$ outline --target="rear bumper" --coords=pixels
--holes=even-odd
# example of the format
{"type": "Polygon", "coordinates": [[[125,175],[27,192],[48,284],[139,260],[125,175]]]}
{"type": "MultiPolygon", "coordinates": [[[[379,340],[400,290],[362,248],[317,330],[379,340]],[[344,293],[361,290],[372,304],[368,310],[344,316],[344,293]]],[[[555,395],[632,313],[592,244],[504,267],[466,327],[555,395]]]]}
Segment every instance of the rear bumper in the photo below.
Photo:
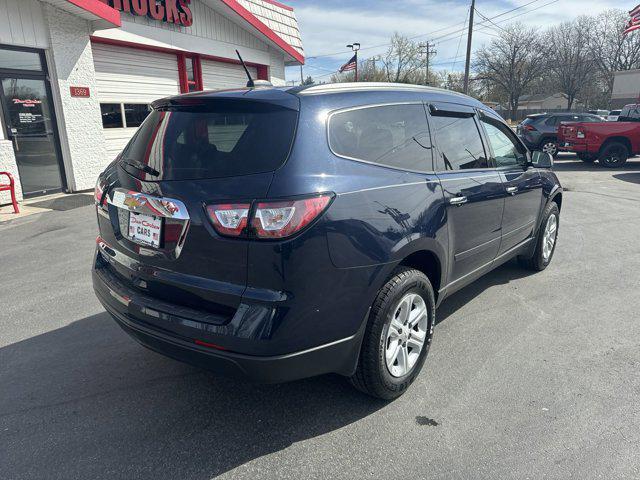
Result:
{"type": "Polygon", "coordinates": [[[584,152],[588,153],[588,148],[587,144],[581,144],[575,143],[568,141],[559,142],[559,148],[561,151],[574,152],[578,152],[582,153],[584,152]]]}
{"type": "Polygon", "coordinates": [[[122,329],[144,346],[169,357],[224,375],[262,383],[280,383],[328,373],[336,373],[348,376],[354,374],[366,322],[361,322],[362,326],[354,335],[321,345],[290,353],[274,355],[250,355],[227,350],[206,341],[206,331],[216,327],[206,322],[158,311],[150,307],[145,296],[131,291],[124,291],[98,268],[94,266],[92,274],[94,290],[101,303],[122,329]]]}

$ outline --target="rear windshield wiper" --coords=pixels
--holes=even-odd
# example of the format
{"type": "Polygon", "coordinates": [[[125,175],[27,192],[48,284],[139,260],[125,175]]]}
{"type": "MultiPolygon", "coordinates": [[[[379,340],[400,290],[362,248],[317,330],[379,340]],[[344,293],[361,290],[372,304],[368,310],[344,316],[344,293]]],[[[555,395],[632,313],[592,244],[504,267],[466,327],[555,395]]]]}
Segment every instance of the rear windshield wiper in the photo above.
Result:
{"type": "Polygon", "coordinates": [[[149,174],[153,176],[159,176],[161,173],[148,165],[138,161],[134,160],[122,159],[122,163],[135,168],[149,174]]]}

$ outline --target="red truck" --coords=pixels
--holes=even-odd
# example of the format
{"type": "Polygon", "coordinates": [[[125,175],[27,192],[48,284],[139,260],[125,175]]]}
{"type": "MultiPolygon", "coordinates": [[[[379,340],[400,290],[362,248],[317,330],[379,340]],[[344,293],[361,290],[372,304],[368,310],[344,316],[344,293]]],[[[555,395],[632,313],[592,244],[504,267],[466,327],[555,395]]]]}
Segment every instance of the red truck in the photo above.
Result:
{"type": "Polygon", "coordinates": [[[623,108],[617,121],[613,122],[586,123],[580,122],[561,125],[558,131],[558,144],[561,151],[575,152],[580,159],[586,162],[593,162],[597,159],[601,165],[608,168],[617,168],[622,166],[630,156],[640,153],[640,103],[627,105],[623,108]]]}

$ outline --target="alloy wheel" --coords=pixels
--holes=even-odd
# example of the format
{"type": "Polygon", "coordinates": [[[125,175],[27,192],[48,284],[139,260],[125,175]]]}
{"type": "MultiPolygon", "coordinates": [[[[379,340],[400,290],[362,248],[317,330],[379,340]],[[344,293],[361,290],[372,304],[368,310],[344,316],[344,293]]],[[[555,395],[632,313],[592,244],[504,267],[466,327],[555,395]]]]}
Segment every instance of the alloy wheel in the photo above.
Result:
{"type": "Polygon", "coordinates": [[[614,165],[615,164],[619,163],[621,160],[620,150],[615,148],[609,151],[607,155],[603,159],[605,163],[614,165]]]}
{"type": "Polygon", "coordinates": [[[394,377],[401,377],[407,375],[412,370],[419,358],[425,343],[429,321],[429,317],[425,301],[420,295],[413,293],[407,293],[400,301],[392,314],[385,341],[385,360],[388,371],[394,377]]]}
{"type": "Polygon", "coordinates": [[[543,238],[543,258],[546,263],[550,258],[555,244],[557,233],[557,219],[556,215],[551,214],[546,223],[543,238]]]}
{"type": "Polygon", "coordinates": [[[553,156],[555,156],[558,150],[558,145],[554,142],[547,142],[543,145],[541,150],[545,153],[547,153],[553,156]]]}

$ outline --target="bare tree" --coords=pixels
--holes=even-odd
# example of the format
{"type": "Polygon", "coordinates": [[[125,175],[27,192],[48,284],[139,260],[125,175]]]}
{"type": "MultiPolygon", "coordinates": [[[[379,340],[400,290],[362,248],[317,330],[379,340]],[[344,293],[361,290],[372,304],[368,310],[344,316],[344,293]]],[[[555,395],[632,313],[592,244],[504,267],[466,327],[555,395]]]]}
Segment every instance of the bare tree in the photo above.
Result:
{"type": "MultiPolygon", "coordinates": [[[[358,80],[362,82],[392,82],[401,83],[424,84],[425,78],[425,59],[421,52],[421,48],[419,44],[400,34],[394,33],[389,47],[385,54],[366,58],[360,58],[358,65],[358,80]]],[[[331,76],[331,82],[352,82],[355,78],[353,70],[342,73],[337,73],[331,76]]]]}
{"type": "Polygon", "coordinates": [[[609,99],[613,88],[614,72],[624,70],[640,68],[640,35],[635,34],[623,35],[624,28],[628,21],[628,13],[622,10],[612,9],[605,11],[594,17],[587,17],[583,21],[589,25],[589,45],[593,54],[595,64],[607,89],[609,99]]]}
{"type": "Polygon", "coordinates": [[[545,44],[548,70],[551,74],[551,80],[560,91],[566,95],[567,101],[567,108],[571,109],[576,98],[592,84],[595,77],[595,64],[593,52],[589,45],[590,29],[590,22],[588,18],[582,17],[570,22],[564,22],[548,30],[544,36],[546,40],[545,44]]]}
{"type": "Polygon", "coordinates": [[[407,83],[424,83],[424,71],[425,61],[421,54],[421,48],[417,42],[413,42],[408,37],[403,36],[396,32],[391,39],[391,44],[386,53],[381,58],[382,67],[388,82],[407,83]]]}
{"type": "Polygon", "coordinates": [[[528,88],[542,73],[545,69],[545,57],[538,34],[534,29],[528,29],[521,24],[515,23],[502,29],[498,37],[493,39],[488,46],[484,46],[477,51],[474,66],[476,73],[476,80],[486,83],[489,87],[503,89],[508,104],[511,118],[515,118],[520,96],[526,92],[528,88]]]}

